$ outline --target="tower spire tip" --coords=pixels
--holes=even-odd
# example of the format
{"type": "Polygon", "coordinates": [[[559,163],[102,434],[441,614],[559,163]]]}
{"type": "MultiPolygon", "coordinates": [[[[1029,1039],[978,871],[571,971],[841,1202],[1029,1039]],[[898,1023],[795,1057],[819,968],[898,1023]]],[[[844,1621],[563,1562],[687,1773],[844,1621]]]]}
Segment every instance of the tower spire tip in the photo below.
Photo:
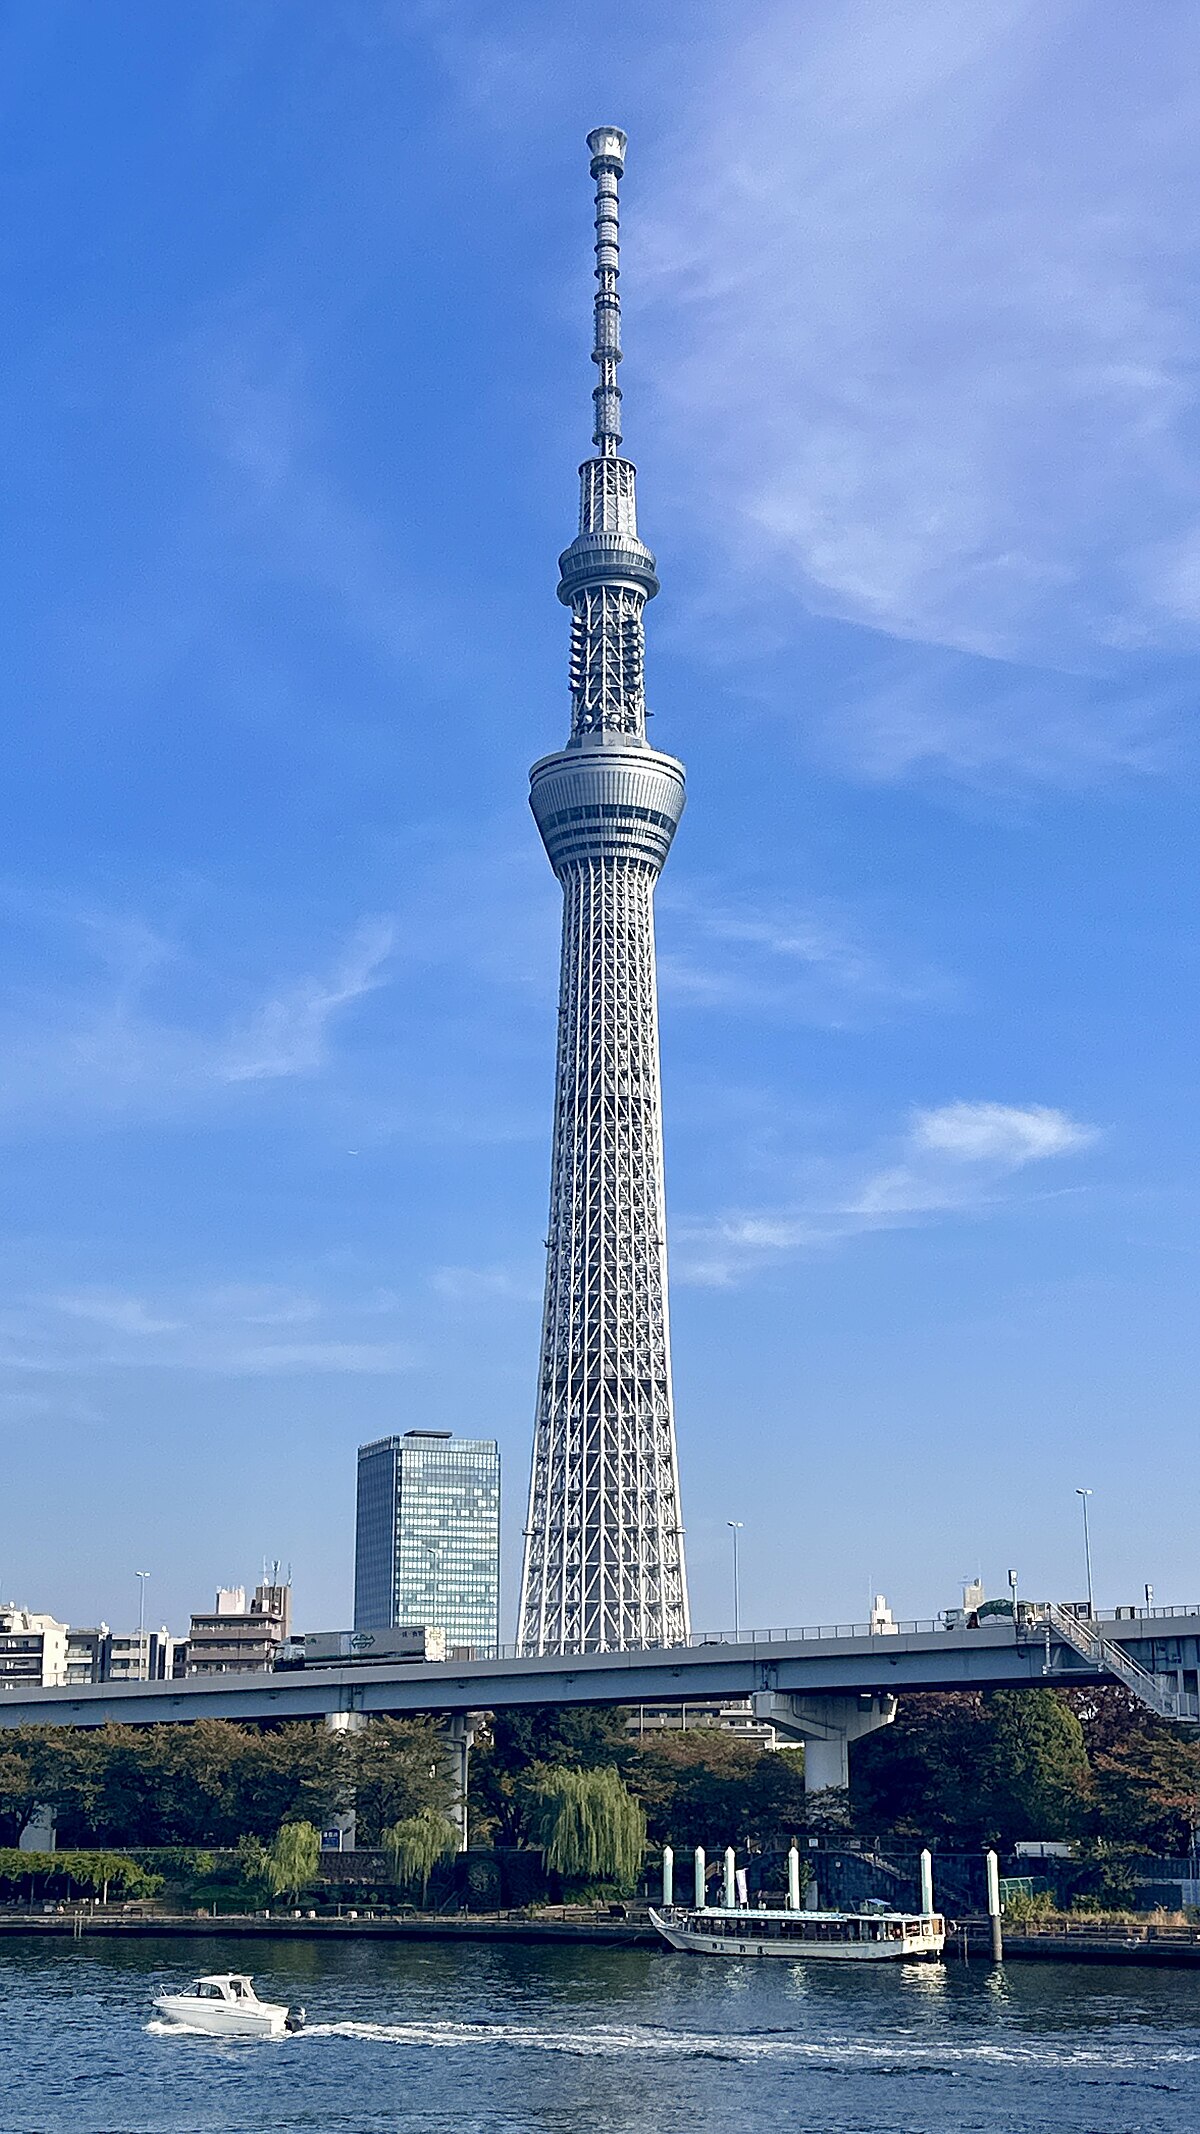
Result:
{"type": "Polygon", "coordinates": [[[624,170],[627,135],[618,127],[603,126],[594,129],[587,135],[587,143],[592,155],[592,176],[597,175],[599,169],[605,167],[612,168],[619,177],[624,170]]]}

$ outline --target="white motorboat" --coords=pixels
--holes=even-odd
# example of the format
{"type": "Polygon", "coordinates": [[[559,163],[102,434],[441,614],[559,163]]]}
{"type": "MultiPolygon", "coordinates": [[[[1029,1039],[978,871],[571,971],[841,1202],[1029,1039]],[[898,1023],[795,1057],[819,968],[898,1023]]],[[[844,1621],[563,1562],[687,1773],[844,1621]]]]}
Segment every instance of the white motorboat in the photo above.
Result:
{"type": "Polygon", "coordinates": [[[259,2000],[248,1975],[230,1974],[212,1974],[196,1979],[185,1992],[161,1994],[154,1998],[153,2007],[160,2016],[194,2030],[217,2036],[238,2037],[274,2037],[303,2028],[306,2011],[259,2000]]]}
{"type": "Polygon", "coordinates": [[[940,1957],[945,1941],[945,1919],[939,1914],[910,1914],[878,1910],[861,1913],[827,1912],[777,1908],[671,1907],[650,1908],[650,1922],[673,1949],[693,1953],[753,1957],[779,1957],[797,1960],[881,1961],[940,1957]]]}

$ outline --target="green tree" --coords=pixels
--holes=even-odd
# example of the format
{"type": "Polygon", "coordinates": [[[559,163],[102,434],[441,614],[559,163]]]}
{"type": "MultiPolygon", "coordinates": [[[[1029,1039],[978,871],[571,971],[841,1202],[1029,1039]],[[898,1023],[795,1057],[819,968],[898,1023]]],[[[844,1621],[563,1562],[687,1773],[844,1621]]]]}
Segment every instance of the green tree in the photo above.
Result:
{"type": "Polygon", "coordinates": [[[1080,1836],[1086,1829],[1091,1797],[1091,1773],[1080,1720],[1050,1687],[1019,1691],[994,1691],[985,1700],[985,1714],[991,1735],[987,1751],[986,1811],[995,1835],[1006,1845],[1020,1838],[1080,1836]]]}
{"type": "Polygon", "coordinates": [[[376,1718],[359,1733],[349,1736],[359,1841],[371,1846],[381,1842],[384,1830],[427,1809],[447,1813],[457,1799],[453,1760],[433,1720],[376,1718]]]}
{"type": "Polygon", "coordinates": [[[0,1847],[15,1846],[37,1803],[37,1795],[27,1747],[28,1730],[16,1730],[3,1736],[0,1748],[0,1847]]]}
{"type": "Polygon", "coordinates": [[[387,1824],[427,1806],[448,1807],[454,1795],[447,1757],[432,1721],[379,1719],[359,1734],[338,1734],[311,1722],[284,1722],[258,1728],[201,1718],[185,1726],[17,1729],[0,1745],[0,1837],[16,1841],[36,1802],[54,1803],[60,1845],[235,1847],[245,1835],[268,1843],[284,1822],[324,1823],[356,1799],[367,1843],[387,1824]]]}
{"type": "Polygon", "coordinates": [[[645,1806],[651,1840],[689,1848],[699,1844],[711,1849],[729,1844],[774,1844],[808,1823],[801,1756],[789,1751],[774,1752],[715,1728],[655,1734],[639,1746],[627,1770],[627,1782],[645,1806]]]}
{"type": "Polygon", "coordinates": [[[285,1822],[279,1829],[265,1855],[266,1878],[272,1895],[295,1897],[315,1879],[320,1857],[320,1838],[317,1829],[307,1821],[285,1822]]]}
{"type": "Polygon", "coordinates": [[[974,1692],[948,1692],[903,1698],[893,1724],[877,1730],[851,1747],[851,1799],[854,1821],[859,1829],[921,1839],[942,1837],[970,1844],[981,1843],[990,1828],[991,1728],[981,1694],[974,1692]]]}
{"type": "Polygon", "coordinates": [[[485,1834],[501,1844],[516,1845],[524,1841],[527,1792],[525,1781],[532,1769],[545,1766],[587,1769],[624,1766],[635,1753],[628,1734],[624,1708],[597,1706],[562,1707],[535,1706],[493,1713],[472,1754],[469,1795],[472,1832],[485,1834]]]}
{"type": "Polygon", "coordinates": [[[1098,1841],[1110,1848],[1178,1857],[1190,1851],[1193,1831],[1200,1823],[1200,1729],[1169,1724],[1146,1710],[1123,1686],[1112,1684],[1066,1693],[1080,1723],[1093,1775],[1091,1828],[1098,1841]]]}
{"type": "Polygon", "coordinates": [[[591,1769],[542,1768],[531,1781],[527,1820],[531,1837],[543,1848],[547,1869],[569,1882],[611,1884],[624,1891],[632,1888],[641,1869],[646,1843],[646,1818],[640,1803],[632,1797],[614,1766],[591,1769]]]}
{"type": "Polygon", "coordinates": [[[401,1886],[418,1891],[423,1902],[434,1866],[441,1860],[457,1853],[460,1841],[458,1829],[438,1810],[426,1808],[416,1815],[403,1819],[388,1827],[382,1834],[382,1846],[388,1858],[394,1880],[401,1886]]]}

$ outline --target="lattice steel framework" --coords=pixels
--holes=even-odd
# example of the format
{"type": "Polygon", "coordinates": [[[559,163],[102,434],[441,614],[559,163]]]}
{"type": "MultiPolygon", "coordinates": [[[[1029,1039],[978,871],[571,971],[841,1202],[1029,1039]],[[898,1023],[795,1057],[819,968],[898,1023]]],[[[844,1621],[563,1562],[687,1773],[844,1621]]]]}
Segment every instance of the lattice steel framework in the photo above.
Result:
{"type": "Polygon", "coordinates": [[[637,534],[634,464],[620,456],[621,361],[617,184],[624,167],[625,134],[605,127],[587,136],[596,188],[595,456],[581,467],[580,533],[560,559],[559,598],[571,608],[571,732],[566,748],[534,765],[530,803],[564,896],[558,1051],[545,1307],[518,1635],[527,1653],[588,1651],[679,1643],[689,1628],[670,1359],[653,891],[684,807],[683,766],[647,744],[643,667],[645,602],[658,591],[654,557],[637,534]]]}

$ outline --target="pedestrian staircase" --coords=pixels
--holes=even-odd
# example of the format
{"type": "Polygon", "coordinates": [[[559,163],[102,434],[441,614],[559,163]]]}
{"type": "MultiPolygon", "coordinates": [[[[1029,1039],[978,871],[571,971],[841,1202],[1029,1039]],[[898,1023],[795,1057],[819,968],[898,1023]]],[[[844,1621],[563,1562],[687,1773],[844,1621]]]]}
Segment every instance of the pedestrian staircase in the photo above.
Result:
{"type": "Polygon", "coordinates": [[[1149,1673],[1116,1641],[1105,1637],[1092,1619],[1081,1616],[1059,1603],[1042,1603],[1042,1619],[1059,1637],[1092,1666],[1119,1679],[1146,1707],[1164,1719],[1179,1720],[1192,1716],[1184,1707],[1184,1701],[1173,1681],[1149,1673]]]}

